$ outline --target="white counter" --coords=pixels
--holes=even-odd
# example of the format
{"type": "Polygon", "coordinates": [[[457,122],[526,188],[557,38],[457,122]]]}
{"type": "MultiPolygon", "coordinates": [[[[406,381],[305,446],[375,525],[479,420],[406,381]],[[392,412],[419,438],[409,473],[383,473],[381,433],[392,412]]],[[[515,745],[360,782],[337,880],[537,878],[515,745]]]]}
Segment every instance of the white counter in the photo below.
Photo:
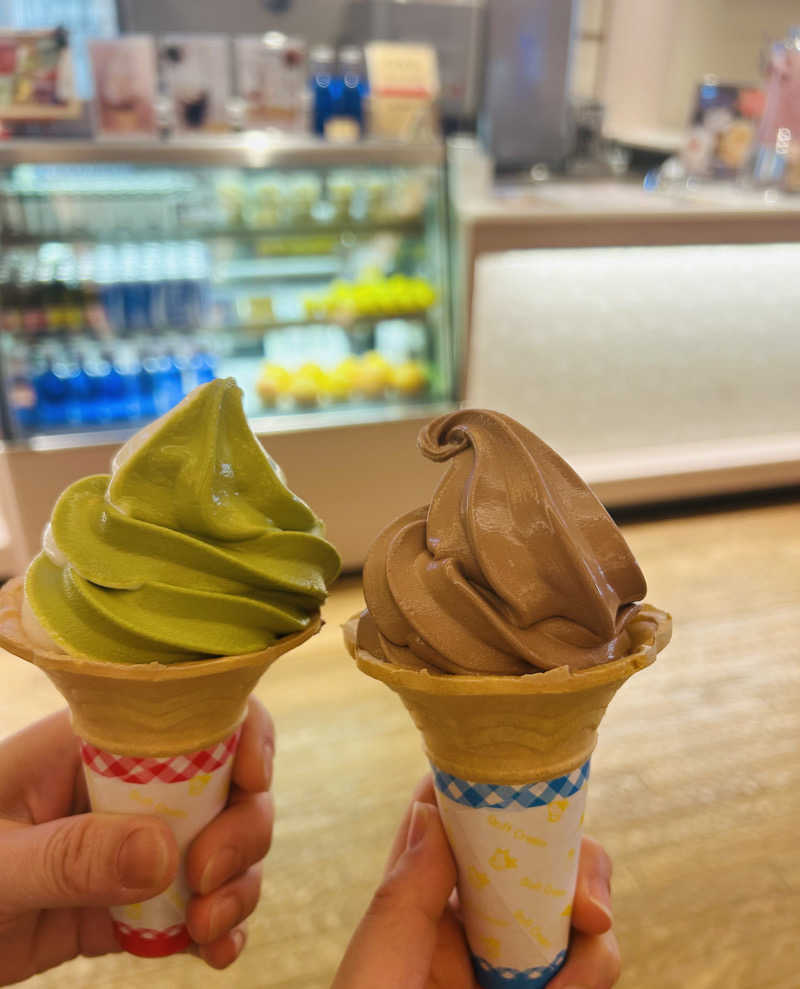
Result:
{"type": "Polygon", "coordinates": [[[650,192],[635,184],[557,182],[523,190],[511,189],[457,203],[465,296],[469,301],[462,378],[466,403],[497,408],[517,417],[566,456],[612,505],[800,483],[800,199],[703,184],[675,193],[650,192]]]}

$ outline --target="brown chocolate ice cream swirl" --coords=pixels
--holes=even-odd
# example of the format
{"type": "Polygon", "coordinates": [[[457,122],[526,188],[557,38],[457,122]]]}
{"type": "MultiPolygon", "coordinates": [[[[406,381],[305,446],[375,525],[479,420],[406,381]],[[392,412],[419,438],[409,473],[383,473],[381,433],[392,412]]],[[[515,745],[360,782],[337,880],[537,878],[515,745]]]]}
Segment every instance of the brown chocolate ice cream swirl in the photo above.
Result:
{"type": "Polygon", "coordinates": [[[368,609],[359,621],[358,646],[399,666],[451,673],[519,675],[567,665],[576,671],[624,656],[631,644],[626,628],[647,590],[644,577],[617,527],[587,485],[551,448],[515,421],[499,413],[482,410],[463,410],[437,418],[420,432],[417,444],[428,459],[450,462],[429,504],[394,521],[378,536],[364,566],[364,588],[368,609]]]}

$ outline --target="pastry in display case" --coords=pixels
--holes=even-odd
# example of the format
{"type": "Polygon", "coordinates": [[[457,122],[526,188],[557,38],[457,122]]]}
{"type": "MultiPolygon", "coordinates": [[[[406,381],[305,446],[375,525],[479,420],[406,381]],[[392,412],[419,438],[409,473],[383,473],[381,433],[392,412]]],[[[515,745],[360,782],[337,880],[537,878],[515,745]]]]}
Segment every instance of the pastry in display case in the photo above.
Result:
{"type": "Polygon", "coordinates": [[[303,414],[311,427],[318,412],[352,422],[382,406],[387,412],[454,397],[440,145],[399,145],[372,141],[339,146],[299,137],[272,142],[243,135],[213,142],[11,142],[0,151],[0,224],[5,250],[0,263],[0,334],[6,439],[18,440],[68,434],[133,429],[175,405],[192,388],[217,376],[234,376],[245,392],[245,410],[251,419],[303,414]]]}

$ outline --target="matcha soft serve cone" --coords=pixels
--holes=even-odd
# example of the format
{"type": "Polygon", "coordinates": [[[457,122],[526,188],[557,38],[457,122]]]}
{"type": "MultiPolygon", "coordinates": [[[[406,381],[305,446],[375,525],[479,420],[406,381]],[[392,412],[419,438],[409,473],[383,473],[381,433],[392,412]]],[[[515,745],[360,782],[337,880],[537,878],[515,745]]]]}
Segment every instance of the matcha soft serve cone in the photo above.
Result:
{"type": "Polygon", "coordinates": [[[316,615],[339,568],[338,554],[324,538],[322,524],[303,501],[293,494],[251,430],[242,410],[241,394],[233,379],[219,379],[195,390],[174,409],[131,438],[114,458],[111,474],[86,477],[67,488],[54,507],[41,552],[26,572],[24,625],[33,642],[104,662],[170,663],[260,650],[306,628],[316,615]]]}
{"type": "Polygon", "coordinates": [[[566,953],[591,755],[606,708],[623,681],[653,662],[671,636],[670,616],[642,602],[646,582],[619,530],[585,483],[552,449],[514,420],[495,412],[468,409],[437,418],[420,432],[418,445],[425,456],[448,465],[429,505],[392,522],[375,540],[364,567],[365,611],[345,627],[345,640],[360,669],[397,691],[422,735],[434,774],[437,800],[458,867],[460,903],[477,979],[481,987],[543,987],[558,972],[566,953]]]}
{"type": "MultiPolygon", "coordinates": [[[[0,643],[42,668],[69,703],[94,810],[160,813],[172,827],[182,851],[226,802],[234,753],[250,693],[270,663],[320,630],[319,609],[339,571],[339,556],[324,536],[324,526],[305,503],[290,491],[278,467],[266,454],[244,416],[241,392],[232,379],[220,379],[198,388],[171,411],[132,437],[115,456],[111,474],[83,478],[67,488],[55,504],[40,553],[31,563],[23,581],[15,578],[0,590],[0,643]]],[[[177,881],[163,895],[145,903],[112,910],[123,947],[140,955],[164,955],[182,949],[188,941],[184,918],[188,890],[181,870],[177,881]]]]}

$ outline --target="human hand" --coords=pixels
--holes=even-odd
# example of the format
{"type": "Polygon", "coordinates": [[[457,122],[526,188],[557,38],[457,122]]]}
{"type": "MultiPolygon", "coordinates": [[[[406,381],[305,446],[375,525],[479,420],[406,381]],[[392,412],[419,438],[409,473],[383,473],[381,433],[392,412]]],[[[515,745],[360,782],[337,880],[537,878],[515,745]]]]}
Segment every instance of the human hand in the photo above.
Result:
{"type": "MultiPolygon", "coordinates": [[[[432,780],[428,775],[418,787],[396,837],[382,881],[344,956],[332,989],[416,989],[478,989],[455,897],[456,868],[436,807],[432,780]]],[[[589,838],[583,838],[572,918],[572,930],[566,963],[546,989],[611,989],[620,973],[619,949],[611,928],[610,891],[611,862],[601,846],[589,838]]]]}
{"type": "MultiPolygon", "coordinates": [[[[20,981],[80,955],[96,956],[119,951],[107,906],[141,902],[167,889],[178,869],[178,849],[169,827],[155,816],[91,813],[77,740],[72,732],[68,712],[63,711],[36,723],[0,743],[0,986],[20,981]]],[[[258,903],[261,881],[260,862],[270,847],[274,811],[270,790],[275,733],[269,715],[260,703],[251,698],[232,772],[231,792],[226,808],[199,833],[187,852],[186,873],[193,895],[187,907],[187,926],[195,943],[190,950],[216,969],[227,967],[240,954],[246,935],[242,923],[258,903]]]]}

